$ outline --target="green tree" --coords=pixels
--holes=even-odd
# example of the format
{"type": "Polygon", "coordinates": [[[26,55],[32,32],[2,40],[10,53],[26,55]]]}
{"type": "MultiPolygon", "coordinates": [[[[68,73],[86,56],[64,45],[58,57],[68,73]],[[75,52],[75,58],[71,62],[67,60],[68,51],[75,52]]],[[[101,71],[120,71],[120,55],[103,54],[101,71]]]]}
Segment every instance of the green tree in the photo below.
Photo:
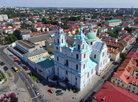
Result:
{"type": "Polygon", "coordinates": [[[132,28],[127,27],[127,28],[124,29],[128,31],[128,33],[130,33],[132,32],[132,28]]]}
{"type": "Polygon", "coordinates": [[[120,57],[122,58],[123,61],[126,57],[128,55],[125,53],[120,53],[120,57]]]}
{"type": "Polygon", "coordinates": [[[138,42],[138,38],[136,38],[136,42],[138,42]]]}
{"type": "Polygon", "coordinates": [[[77,28],[75,34],[78,34],[79,32],[79,30],[77,28]]]}
{"type": "Polygon", "coordinates": [[[18,30],[16,30],[12,33],[14,34],[16,38],[20,40],[20,36],[21,32],[18,30]]]}

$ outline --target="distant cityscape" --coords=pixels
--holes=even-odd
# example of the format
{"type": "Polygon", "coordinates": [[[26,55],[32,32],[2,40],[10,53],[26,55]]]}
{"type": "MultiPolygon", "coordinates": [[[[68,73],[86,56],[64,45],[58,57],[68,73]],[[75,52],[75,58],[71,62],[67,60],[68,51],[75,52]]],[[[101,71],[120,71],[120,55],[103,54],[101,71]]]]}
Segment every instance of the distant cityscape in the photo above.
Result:
{"type": "Polygon", "coordinates": [[[130,8],[83,8],[73,7],[75,8],[67,7],[11,7],[1,6],[0,9],[0,102],[104,102],[138,102],[138,8],[133,8],[131,5],[130,8]]]}

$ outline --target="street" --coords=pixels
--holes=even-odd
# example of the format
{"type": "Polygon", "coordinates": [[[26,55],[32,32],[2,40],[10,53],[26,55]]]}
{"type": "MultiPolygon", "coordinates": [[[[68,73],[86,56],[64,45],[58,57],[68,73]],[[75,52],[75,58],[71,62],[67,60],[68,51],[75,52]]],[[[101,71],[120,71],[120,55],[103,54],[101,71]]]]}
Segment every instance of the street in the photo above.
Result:
{"type": "MultiPolygon", "coordinates": [[[[12,70],[11,70],[15,78],[14,81],[14,83],[17,83],[19,77],[20,77],[25,86],[28,91],[31,98],[32,102],[44,102],[44,99],[43,101],[41,94],[40,96],[36,96],[35,91],[37,89],[38,89],[35,85],[32,89],[32,84],[34,84],[34,83],[30,78],[25,72],[21,70],[22,68],[11,60],[8,56],[8,55],[5,54],[3,50],[7,47],[3,47],[1,48],[0,49],[0,55],[1,59],[7,64],[5,65],[8,65],[10,69],[12,65],[14,65],[18,68],[19,68],[20,71],[17,73],[12,70]]],[[[6,87],[1,90],[1,91],[7,88],[8,87],[6,87]]]]}

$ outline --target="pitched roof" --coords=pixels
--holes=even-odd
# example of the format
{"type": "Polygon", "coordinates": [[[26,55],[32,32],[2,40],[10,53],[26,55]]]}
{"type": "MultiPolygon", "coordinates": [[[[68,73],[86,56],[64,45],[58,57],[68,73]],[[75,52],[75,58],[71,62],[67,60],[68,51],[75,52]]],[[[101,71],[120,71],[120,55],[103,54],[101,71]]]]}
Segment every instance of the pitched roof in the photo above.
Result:
{"type": "Polygon", "coordinates": [[[49,38],[48,35],[40,35],[33,37],[29,38],[30,41],[34,43],[37,42],[47,40],[49,38]]]}
{"type": "Polygon", "coordinates": [[[99,91],[95,94],[93,98],[98,102],[138,102],[138,96],[133,93],[130,92],[125,89],[123,89],[115,85],[114,85],[111,83],[107,81],[99,91]]]}
{"type": "Polygon", "coordinates": [[[46,50],[42,49],[37,49],[39,50],[35,50],[29,53],[29,52],[25,54],[25,56],[30,57],[34,56],[47,52],[46,50]]]}
{"type": "Polygon", "coordinates": [[[134,59],[138,59],[138,53],[136,52],[129,52],[129,55],[128,53],[127,58],[129,58],[132,59],[130,58],[134,59]]]}
{"type": "Polygon", "coordinates": [[[111,23],[114,22],[118,22],[122,20],[119,19],[115,19],[113,20],[109,20],[107,21],[111,23]]]}
{"type": "MultiPolygon", "coordinates": [[[[128,84],[132,81],[134,81],[134,77],[133,79],[132,76],[132,75],[135,69],[138,68],[136,60],[132,59],[125,59],[118,69],[117,72],[115,72],[112,78],[120,78],[124,83],[128,84]]],[[[137,81],[135,79],[135,83],[136,81],[138,84],[138,78],[137,81]]]]}

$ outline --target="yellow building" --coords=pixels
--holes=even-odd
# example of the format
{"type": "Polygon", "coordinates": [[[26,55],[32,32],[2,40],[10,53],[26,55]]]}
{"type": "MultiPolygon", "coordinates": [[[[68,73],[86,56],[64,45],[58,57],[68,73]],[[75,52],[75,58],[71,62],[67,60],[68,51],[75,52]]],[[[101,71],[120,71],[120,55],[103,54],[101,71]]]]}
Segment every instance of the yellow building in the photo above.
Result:
{"type": "Polygon", "coordinates": [[[30,59],[33,63],[36,59],[44,57],[48,57],[49,55],[47,51],[43,49],[37,49],[39,50],[35,50],[29,53],[25,54],[26,58],[27,56],[29,60],[30,59]]]}

